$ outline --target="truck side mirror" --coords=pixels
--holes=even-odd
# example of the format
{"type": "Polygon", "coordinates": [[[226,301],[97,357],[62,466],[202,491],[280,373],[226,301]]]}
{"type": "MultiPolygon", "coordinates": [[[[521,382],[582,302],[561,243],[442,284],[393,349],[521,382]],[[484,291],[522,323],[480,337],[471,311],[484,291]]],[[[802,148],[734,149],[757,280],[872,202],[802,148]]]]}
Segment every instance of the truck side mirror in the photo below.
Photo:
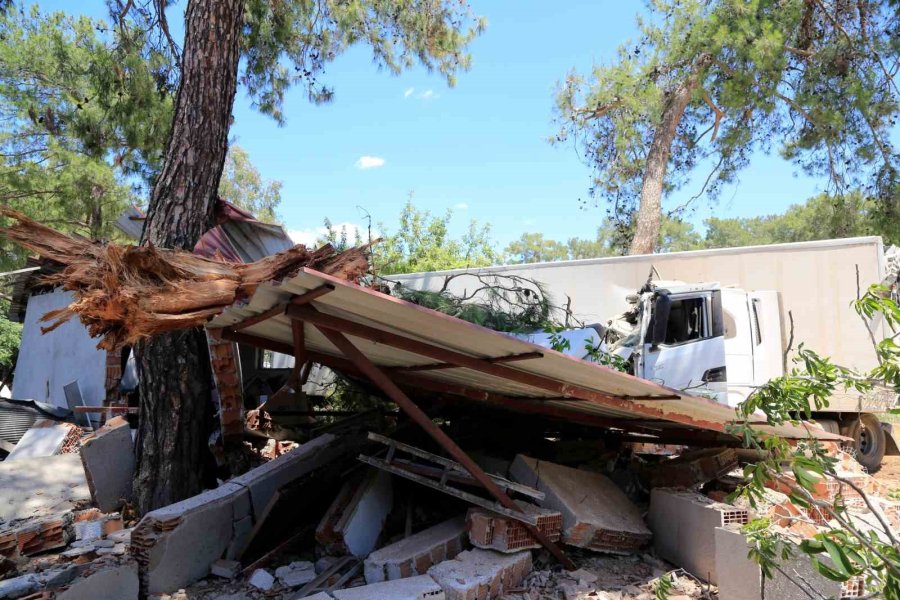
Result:
{"type": "Polygon", "coordinates": [[[649,329],[649,341],[652,347],[665,342],[667,331],[669,315],[670,315],[672,302],[668,294],[660,293],[654,299],[653,313],[649,329]]]}

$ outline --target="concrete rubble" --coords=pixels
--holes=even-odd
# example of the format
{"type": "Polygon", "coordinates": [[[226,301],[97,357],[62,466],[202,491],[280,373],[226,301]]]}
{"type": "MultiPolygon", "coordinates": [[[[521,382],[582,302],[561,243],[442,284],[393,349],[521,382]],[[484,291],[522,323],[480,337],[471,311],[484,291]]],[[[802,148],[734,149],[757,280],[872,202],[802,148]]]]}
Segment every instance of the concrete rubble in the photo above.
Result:
{"type": "Polygon", "coordinates": [[[432,567],[428,573],[442,588],[448,600],[486,600],[499,597],[505,592],[517,587],[521,584],[525,577],[532,569],[532,559],[530,550],[511,554],[479,549],[463,551],[454,559],[445,561],[432,567]]]}
{"type": "Polygon", "coordinates": [[[431,566],[456,557],[464,547],[466,534],[466,523],[464,518],[459,515],[373,552],[366,559],[364,565],[365,578],[368,584],[426,574],[431,566]]]}
{"type": "Polygon", "coordinates": [[[562,542],[570,545],[595,550],[623,554],[634,552],[651,541],[651,533],[645,524],[638,509],[610,479],[599,473],[580,470],[520,455],[516,456],[510,468],[510,474],[516,481],[537,488],[547,495],[541,506],[562,512],[563,524],[562,542]]]}
{"type": "Polygon", "coordinates": [[[365,557],[375,549],[377,540],[380,536],[385,520],[393,505],[393,495],[391,477],[387,473],[374,469],[369,469],[363,476],[345,484],[325,514],[316,531],[316,539],[329,553],[342,554],[350,553],[354,556],[365,557]]]}
{"type": "Polygon", "coordinates": [[[10,461],[63,454],[78,448],[78,442],[82,434],[80,427],[70,423],[61,423],[48,419],[39,419],[34,424],[15,445],[15,447],[5,459],[5,461],[10,461]]]}
{"type": "MultiPolygon", "coordinates": [[[[468,511],[466,518],[466,527],[469,539],[473,546],[484,549],[492,549],[504,552],[514,552],[525,549],[541,548],[540,542],[534,539],[521,522],[511,518],[479,508],[473,508],[468,511]]],[[[519,505],[527,513],[537,517],[536,527],[555,543],[560,540],[562,529],[562,514],[558,511],[538,507],[532,504],[519,501],[519,505]]]]}
{"type": "Polygon", "coordinates": [[[131,500],[132,492],[132,483],[135,465],[134,445],[129,425],[124,418],[118,417],[111,420],[105,425],[82,441],[80,453],[87,481],[94,503],[104,512],[116,511],[126,502],[131,500]]]}

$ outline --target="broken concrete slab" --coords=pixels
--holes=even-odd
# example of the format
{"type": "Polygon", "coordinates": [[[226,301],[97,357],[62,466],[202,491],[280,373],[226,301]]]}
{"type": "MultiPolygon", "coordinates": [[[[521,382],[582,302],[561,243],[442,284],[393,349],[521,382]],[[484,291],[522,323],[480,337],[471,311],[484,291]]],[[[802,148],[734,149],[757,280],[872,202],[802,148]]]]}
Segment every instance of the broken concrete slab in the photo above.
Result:
{"type": "Polygon", "coordinates": [[[59,515],[29,519],[17,522],[13,527],[0,530],[0,554],[9,558],[20,556],[29,556],[39,553],[63,547],[73,538],[72,527],[74,518],[72,511],[67,511],[59,515]]]}
{"type": "Polygon", "coordinates": [[[228,579],[233,579],[237,577],[241,570],[241,565],[238,561],[230,560],[220,559],[213,562],[210,569],[211,575],[228,579]]]}
{"type": "Polygon", "coordinates": [[[326,465],[348,449],[334,435],[325,434],[215,489],[149,513],[142,518],[131,535],[131,551],[141,567],[142,588],[151,594],[178,590],[209,574],[211,564],[219,558],[238,555],[242,548],[237,548],[235,544],[246,530],[248,516],[253,520],[258,518],[276,490],[288,483],[326,465]]]}
{"type": "Polygon", "coordinates": [[[47,516],[64,512],[80,504],[87,504],[90,500],[90,493],[80,458],[76,453],[0,462],[0,520],[7,521],[38,516],[47,516]]]}
{"type": "Polygon", "coordinates": [[[506,554],[489,550],[475,549],[460,553],[455,559],[445,561],[429,569],[428,574],[440,585],[448,600],[489,600],[500,597],[505,591],[519,586],[527,574],[531,572],[532,564],[531,552],[526,550],[515,554],[506,554]]]}
{"type": "Polygon", "coordinates": [[[359,587],[333,591],[331,595],[337,600],[445,600],[446,597],[441,587],[427,574],[403,579],[381,582],[359,587]]]}
{"type": "Polygon", "coordinates": [[[388,473],[374,469],[369,469],[362,476],[349,481],[343,486],[318,525],[315,538],[332,554],[351,554],[358,557],[364,557],[373,551],[380,535],[385,521],[393,506],[393,496],[391,478],[388,473]]]}
{"type": "Polygon", "coordinates": [[[749,513],[744,509],[714,501],[700,494],[688,491],[662,488],[654,488],[651,493],[650,506],[647,521],[653,534],[654,547],[658,556],[684,569],[698,578],[713,584],[718,582],[716,562],[715,529],[729,524],[744,525],[749,522],[749,513]]]}
{"type": "Polygon", "coordinates": [[[55,421],[46,419],[39,419],[22,437],[16,444],[14,448],[4,460],[9,461],[51,456],[60,454],[72,437],[81,438],[81,429],[71,423],[59,423],[55,421]]]}
{"type": "Polygon", "coordinates": [[[122,419],[108,424],[84,440],[81,446],[80,453],[90,491],[96,505],[105,513],[117,510],[132,497],[132,485],[135,463],[134,447],[129,424],[122,419]]]}
{"type": "MultiPolygon", "coordinates": [[[[484,549],[491,549],[503,552],[513,552],[541,547],[540,543],[532,536],[521,522],[480,508],[472,508],[467,512],[466,523],[469,540],[473,546],[484,549]]],[[[537,528],[553,542],[560,540],[562,528],[562,514],[558,511],[539,507],[522,501],[516,502],[527,513],[537,518],[537,528]]]]}
{"type": "Polygon", "coordinates": [[[287,587],[298,587],[307,583],[315,579],[317,575],[314,564],[308,561],[296,561],[289,564],[277,568],[275,572],[275,576],[281,584],[287,587]]]}
{"type": "Polygon", "coordinates": [[[426,574],[430,566],[455,557],[465,546],[466,522],[462,516],[458,516],[421,531],[395,543],[372,552],[364,561],[364,573],[368,584],[426,574]]]}
{"type": "Polygon", "coordinates": [[[632,553],[650,541],[652,534],[645,524],[638,509],[612,481],[602,474],[572,468],[545,461],[541,461],[520,454],[516,456],[510,469],[511,477],[520,483],[534,487],[545,493],[546,497],[541,506],[561,512],[563,519],[563,530],[562,541],[567,544],[597,551],[625,554],[632,553]]]}
{"type": "Polygon", "coordinates": [[[264,569],[256,569],[252,574],[248,581],[249,585],[261,590],[266,591],[271,590],[275,583],[275,579],[269,572],[264,569]]]}
{"type": "MultiPolygon", "coordinates": [[[[723,575],[719,582],[719,598],[731,600],[757,600],[762,597],[783,600],[803,600],[812,597],[826,597],[835,598],[852,597],[861,594],[842,595],[842,584],[825,578],[815,570],[808,559],[798,555],[780,566],[783,570],[791,574],[790,578],[781,573],[776,572],[772,579],[762,579],[759,565],[748,558],[749,546],[739,527],[732,525],[715,529],[715,558],[717,571],[723,575]]],[[[848,588],[862,585],[859,580],[850,581],[848,588]]],[[[828,558],[823,558],[827,565],[828,558]]]]}
{"type": "Polygon", "coordinates": [[[20,597],[38,590],[43,584],[36,574],[27,574],[12,578],[0,580],[0,599],[12,599],[20,597]]]}
{"type": "Polygon", "coordinates": [[[79,577],[72,581],[67,588],[58,592],[55,596],[56,600],[137,600],[139,596],[139,585],[138,566],[135,560],[128,559],[115,562],[108,562],[97,561],[79,577]]]}

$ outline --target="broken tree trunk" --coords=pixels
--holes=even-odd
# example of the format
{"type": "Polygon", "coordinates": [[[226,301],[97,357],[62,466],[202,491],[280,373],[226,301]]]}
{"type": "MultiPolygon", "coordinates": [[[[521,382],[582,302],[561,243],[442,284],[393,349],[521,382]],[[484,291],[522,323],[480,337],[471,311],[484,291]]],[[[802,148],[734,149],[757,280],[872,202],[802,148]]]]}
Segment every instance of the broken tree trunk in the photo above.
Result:
{"type": "Polygon", "coordinates": [[[0,231],[6,238],[42,256],[65,265],[61,273],[46,278],[47,283],[61,286],[74,293],[74,301],[67,307],[44,315],[43,320],[52,322],[44,331],[49,331],[76,315],[93,336],[102,338],[97,346],[110,350],[145,341],[141,358],[141,426],[134,494],[141,512],[177,501],[202,491],[205,458],[211,458],[207,448],[212,412],[210,397],[211,377],[206,338],[199,326],[234,302],[249,298],[259,284],[288,278],[305,266],[348,280],[356,280],[369,269],[365,247],[338,254],[330,245],[311,252],[301,245],[250,264],[236,264],[204,258],[185,251],[162,249],[151,245],[138,247],[98,243],[60,233],[1,206],[0,215],[15,218],[17,223],[0,231]]]}

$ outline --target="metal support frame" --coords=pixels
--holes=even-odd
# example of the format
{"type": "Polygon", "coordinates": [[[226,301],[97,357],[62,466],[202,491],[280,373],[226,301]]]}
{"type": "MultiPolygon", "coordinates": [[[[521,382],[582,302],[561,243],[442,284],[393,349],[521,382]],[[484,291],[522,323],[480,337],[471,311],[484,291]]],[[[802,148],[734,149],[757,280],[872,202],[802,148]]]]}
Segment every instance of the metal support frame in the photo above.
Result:
{"type": "MultiPolygon", "coordinates": [[[[380,369],[373,363],[348,339],[341,332],[313,322],[322,334],[367,376],[371,382],[379,388],[459,463],[468,471],[471,476],[495,498],[503,507],[518,513],[523,513],[522,509],[446,434],[380,369]]],[[[575,565],[555,543],[544,533],[530,523],[523,523],[528,532],[554,555],[568,570],[575,570],[575,565]]],[[[305,313],[316,315],[321,314],[311,306],[303,307],[288,307],[288,314],[293,317],[301,315],[291,314],[292,308],[303,308],[305,313]]]]}
{"type": "Polygon", "coordinates": [[[254,315],[230,326],[230,328],[237,331],[247,328],[274,317],[285,313],[286,308],[290,305],[300,306],[309,303],[318,298],[335,290],[334,284],[325,284],[294,297],[288,302],[277,305],[256,315],[254,315]]]}
{"type": "MultiPolygon", "coordinates": [[[[433,363],[435,364],[404,366],[402,367],[394,367],[387,370],[392,372],[413,372],[439,370],[455,368],[459,368],[458,365],[447,363],[433,363]]],[[[530,352],[483,359],[487,362],[492,364],[514,362],[539,358],[545,355],[541,352],[530,352]]]]}

